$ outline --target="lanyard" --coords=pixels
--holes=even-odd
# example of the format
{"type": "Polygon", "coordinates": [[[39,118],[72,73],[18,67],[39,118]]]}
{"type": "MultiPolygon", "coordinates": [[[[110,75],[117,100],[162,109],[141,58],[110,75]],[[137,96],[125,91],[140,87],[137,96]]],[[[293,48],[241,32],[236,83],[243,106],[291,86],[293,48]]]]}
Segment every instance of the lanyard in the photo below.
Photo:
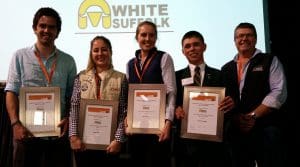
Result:
{"type": "Polygon", "coordinates": [[[95,79],[96,85],[97,95],[97,99],[99,99],[100,101],[101,97],[101,91],[100,93],[101,87],[101,78],[97,75],[99,74],[95,73],[95,79]]]}
{"type": "Polygon", "coordinates": [[[146,61],[146,62],[145,66],[142,66],[142,70],[139,70],[138,65],[138,61],[136,57],[135,62],[134,66],[135,68],[135,73],[136,73],[140,81],[141,82],[142,82],[143,76],[146,71],[148,68],[153,58],[155,57],[156,53],[155,51],[151,56],[150,58],[147,57],[145,61],[146,61]]]}
{"type": "Polygon", "coordinates": [[[53,75],[56,67],[57,59],[57,51],[55,51],[55,56],[54,54],[55,59],[52,65],[50,70],[50,74],[48,73],[46,68],[43,62],[42,61],[41,57],[39,53],[40,52],[35,51],[35,55],[37,58],[41,69],[44,75],[45,76],[48,83],[47,82],[47,86],[50,85],[50,84],[52,80],[53,75]]]}

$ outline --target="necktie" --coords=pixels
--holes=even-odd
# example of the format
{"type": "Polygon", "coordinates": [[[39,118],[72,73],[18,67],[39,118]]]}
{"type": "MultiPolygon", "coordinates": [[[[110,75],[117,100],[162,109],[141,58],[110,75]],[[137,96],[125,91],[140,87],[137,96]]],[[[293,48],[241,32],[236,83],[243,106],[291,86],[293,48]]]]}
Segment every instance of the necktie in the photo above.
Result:
{"type": "Polygon", "coordinates": [[[198,86],[201,86],[201,78],[200,67],[198,66],[197,65],[194,71],[194,84],[198,86]]]}

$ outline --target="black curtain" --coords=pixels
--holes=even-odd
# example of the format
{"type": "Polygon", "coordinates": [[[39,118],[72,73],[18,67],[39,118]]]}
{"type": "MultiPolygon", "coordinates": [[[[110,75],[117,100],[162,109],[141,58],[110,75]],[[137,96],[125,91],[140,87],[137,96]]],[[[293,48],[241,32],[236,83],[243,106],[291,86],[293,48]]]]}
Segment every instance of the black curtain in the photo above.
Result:
{"type": "Polygon", "coordinates": [[[5,97],[4,88],[5,84],[4,83],[0,83],[0,107],[1,111],[0,116],[0,157],[0,167],[11,167],[12,165],[12,142],[11,137],[12,139],[12,134],[9,117],[7,112],[6,110],[5,101],[5,97]]]}

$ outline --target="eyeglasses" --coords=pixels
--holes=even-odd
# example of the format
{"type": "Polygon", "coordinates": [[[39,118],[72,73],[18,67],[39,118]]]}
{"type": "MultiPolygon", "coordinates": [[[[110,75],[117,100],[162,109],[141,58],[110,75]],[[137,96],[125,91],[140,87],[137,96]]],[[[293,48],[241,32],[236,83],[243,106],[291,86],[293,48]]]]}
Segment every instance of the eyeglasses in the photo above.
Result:
{"type": "Polygon", "coordinates": [[[243,39],[244,37],[248,39],[249,38],[251,38],[255,36],[254,34],[250,33],[246,34],[239,34],[234,37],[237,39],[243,39]]]}

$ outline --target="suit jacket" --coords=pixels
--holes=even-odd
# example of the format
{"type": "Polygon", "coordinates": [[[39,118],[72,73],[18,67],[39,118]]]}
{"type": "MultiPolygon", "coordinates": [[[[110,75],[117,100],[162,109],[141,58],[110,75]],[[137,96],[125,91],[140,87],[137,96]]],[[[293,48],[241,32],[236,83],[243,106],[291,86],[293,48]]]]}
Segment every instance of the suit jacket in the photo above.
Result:
{"type": "MultiPolygon", "coordinates": [[[[175,142],[174,148],[175,152],[179,154],[179,155],[188,153],[195,153],[195,150],[204,150],[209,149],[209,150],[217,148],[217,147],[222,148],[222,146],[215,146],[213,145],[213,148],[208,148],[212,146],[211,144],[216,144],[217,145],[221,143],[212,142],[209,144],[205,141],[203,144],[199,145],[200,140],[193,140],[182,138],[180,136],[181,124],[181,120],[179,119],[174,119],[174,123],[175,127],[174,132],[174,144],[175,142]]],[[[203,80],[202,86],[211,86],[218,87],[223,85],[221,71],[217,69],[205,65],[205,72],[203,80]]],[[[182,84],[181,80],[186,78],[190,78],[191,77],[191,73],[189,67],[187,67],[176,72],[177,94],[176,103],[176,107],[184,105],[183,104],[183,99],[184,87],[182,84]]],[[[198,85],[192,84],[189,86],[196,86],[198,85]]],[[[216,152],[220,151],[218,148],[216,152]]],[[[216,165],[219,166],[221,165],[216,165]]]]}
{"type": "MultiPolygon", "coordinates": [[[[205,73],[202,86],[211,86],[218,87],[223,85],[221,71],[217,69],[205,65],[205,73]]],[[[182,84],[181,80],[186,78],[190,78],[191,77],[191,73],[188,65],[187,67],[178,71],[176,71],[176,78],[177,90],[176,107],[178,106],[182,106],[183,102],[183,97],[184,87],[182,84]]],[[[193,84],[191,84],[194,86],[197,86],[193,84]]]]}

